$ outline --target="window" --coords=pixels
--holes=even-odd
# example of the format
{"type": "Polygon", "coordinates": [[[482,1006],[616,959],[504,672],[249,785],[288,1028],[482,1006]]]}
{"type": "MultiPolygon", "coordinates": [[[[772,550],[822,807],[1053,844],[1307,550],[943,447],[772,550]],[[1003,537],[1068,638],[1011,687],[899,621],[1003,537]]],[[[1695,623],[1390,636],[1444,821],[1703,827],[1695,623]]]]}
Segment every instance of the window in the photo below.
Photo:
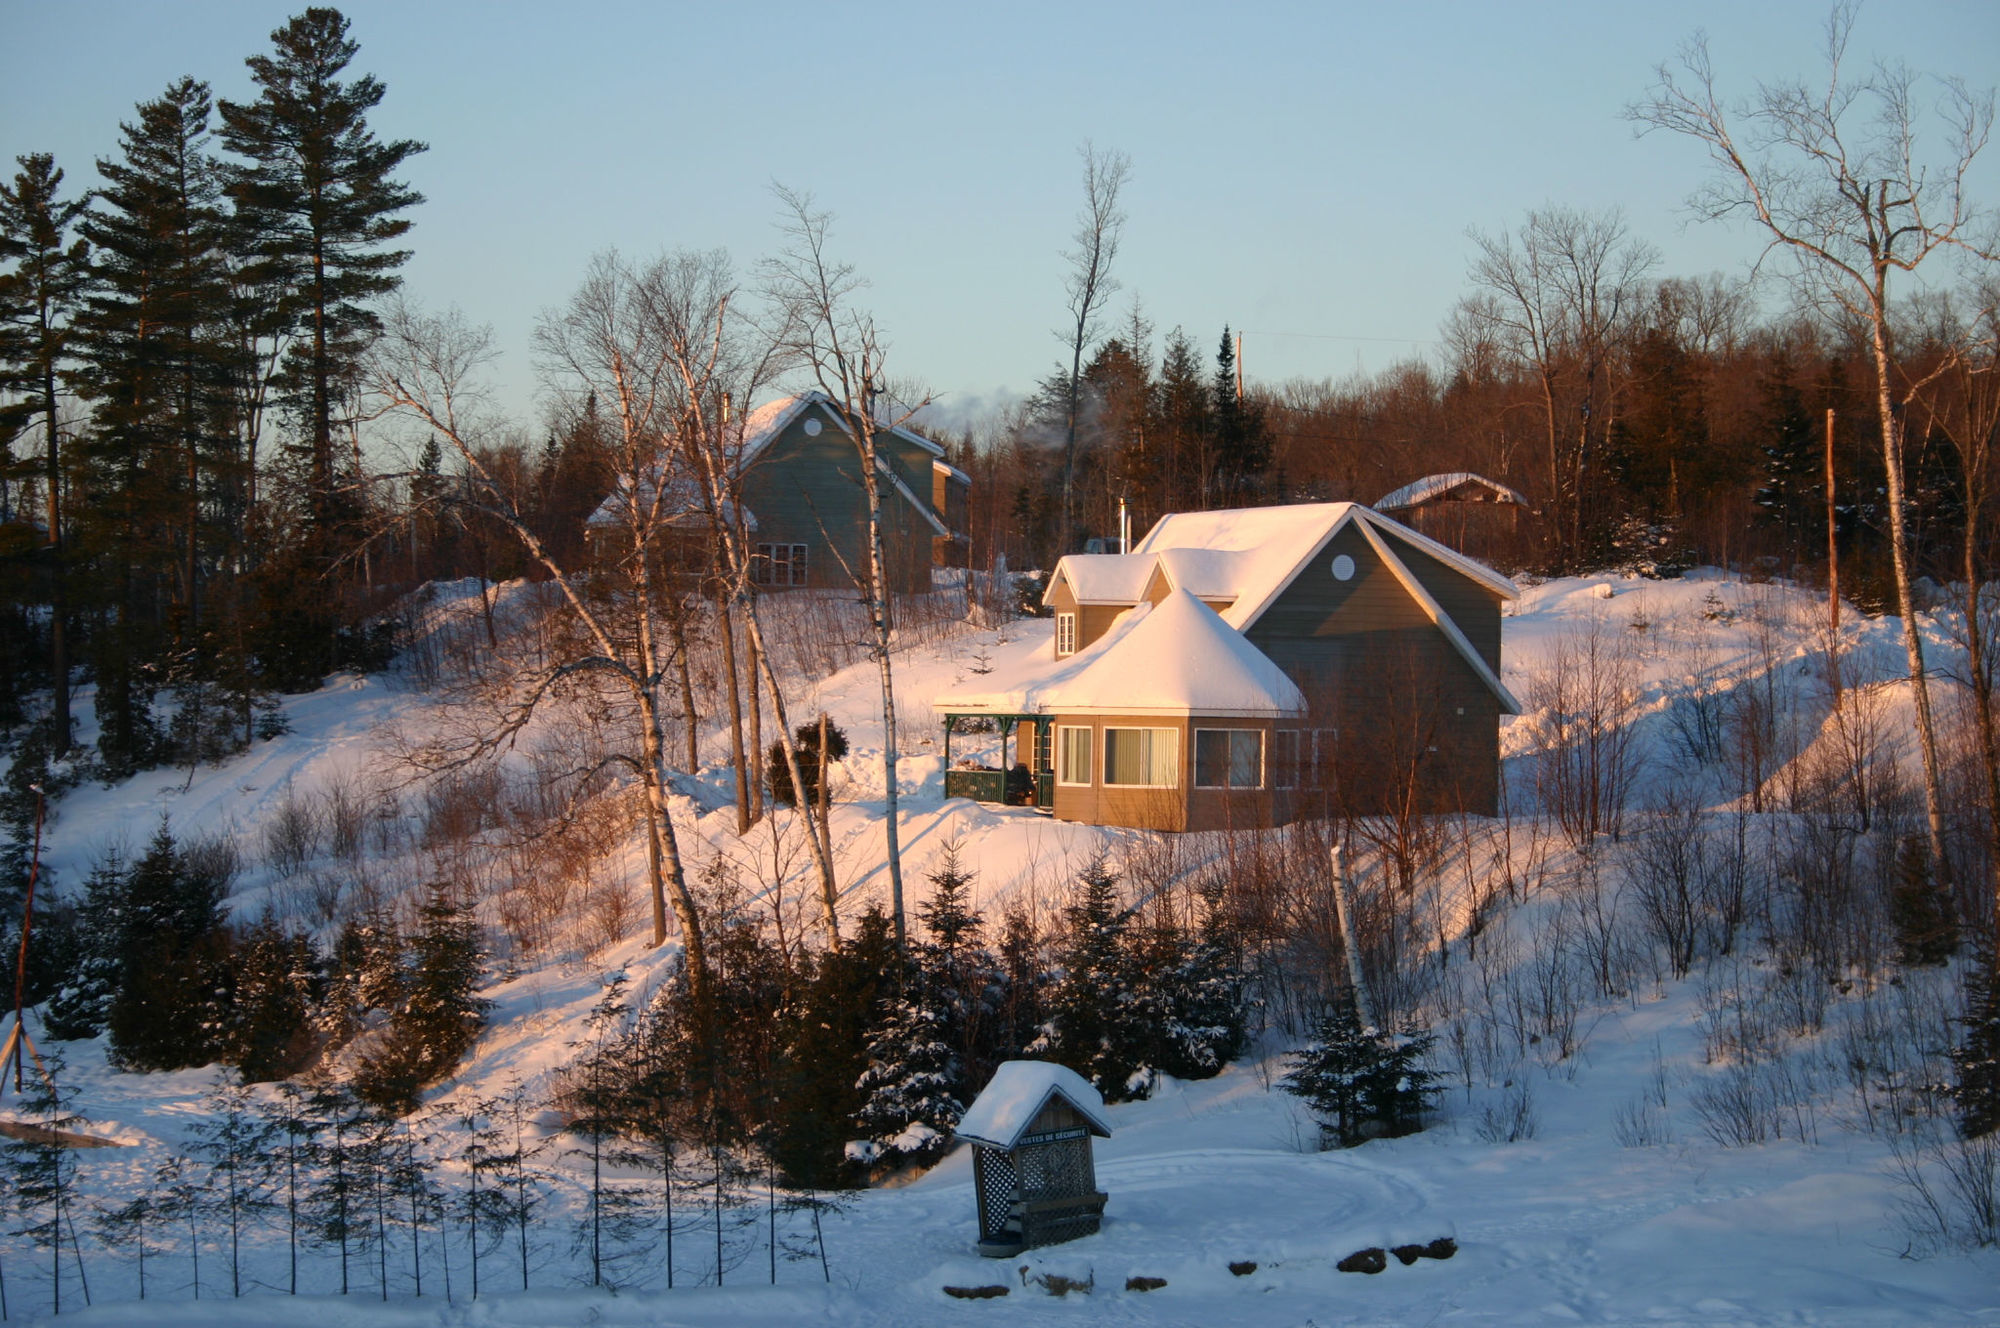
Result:
{"type": "Polygon", "coordinates": [[[1057,779],[1059,783],[1067,785],[1088,785],[1092,783],[1092,729],[1086,726],[1058,726],[1057,779]]]}
{"type": "Polygon", "coordinates": [[[1058,657],[1073,654],[1076,650],[1076,627],[1077,615],[1073,613],[1057,613],[1056,618],[1055,652],[1058,657]]]}
{"type": "Polygon", "coordinates": [[[1250,729],[1196,729],[1195,734],[1195,787],[1248,789],[1261,787],[1263,783],[1263,733],[1250,729]]]}
{"type": "Polygon", "coordinates": [[[1108,785],[1173,788],[1178,786],[1178,730],[1170,728],[1159,729],[1107,728],[1105,732],[1104,783],[1108,785]]]}
{"type": "Polygon", "coordinates": [[[755,584],[769,586],[803,586],[807,584],[807,546],[803,544],[766,544],[755,545],[752,567],[752,579],[755,584]]]}
{"type": "Polygon", "coordinates": [[[1276,730],[1271,735],[1271,774],[1273,786],[1280,788],[1316,788],[1329,789],[1333,787],[1336,747],[1336,729],[1313,730],[1276,730]]]}

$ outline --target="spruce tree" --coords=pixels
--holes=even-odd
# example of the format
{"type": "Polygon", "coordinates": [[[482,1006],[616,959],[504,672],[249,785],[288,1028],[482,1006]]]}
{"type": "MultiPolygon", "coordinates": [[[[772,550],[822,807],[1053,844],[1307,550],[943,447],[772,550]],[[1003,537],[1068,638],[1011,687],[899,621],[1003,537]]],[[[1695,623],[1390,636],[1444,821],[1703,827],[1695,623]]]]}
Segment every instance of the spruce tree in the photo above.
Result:
{"type": "Polygon", "coordinates": [[[204,1114],[189,1128],[191,1154],[205,1165],[207,1174],[196,1198],[203,1213],[227,1234],[232,1297],[243,1295],[243,1239],[272,1206],[270,1191],[275,1171],[268,1150],[274,1139],[274,1127],[255,1110],[255,1101],[243,1084],[220,1079],[207,1097],[204,1114]]]}
{"type": "Polygon", "coordinates": [[[264,1082],[283,1078],[301,1069],[316,1045],[313,1020],[317,964],[311,943],[304,935],[289,931],[268,915],[252,925],[238,938],[232,960],[232,1002],[222,1048],[224,1059],[236,1067],[246,1082],[264,1082]]]}
{"type": "Polygon", "coordinates": [[[1924,840],[1917,836],[1905,836],[1899,847],[1889,906],[1890,919],[1896,939],[1898,962],[1905,966],[1932,966],[1946,964],[1958,948],[1958,917],[1950,893],[1933,877],[1924,840]]]}
{"type": "Polygon", "coordinates": [[[88,240],[68,238],[87,205],[87,196],[65,201],[59,197],[64,174],[49,153],[18,156],[19,169],[11,185],[0,185],[0,397],[13,399],[0,409],[0,436],[7,436],[39,417],[43,441],[44,550],[50,573],[50,676],[52,695],[49,738],[56,757],[66,756],[73,742],[70,697],[67,570],[65,548],[67,460],[61,445],[59,381],[71,361],[74,317],[91,280],[88,240]]]}
{"type": "Polygon", "coordinates": [[[1970,1140],[2000,1130],[2000,964],[1996,964],[1996,952],[1988,942],[1972,965],[1966,983],[1965,1038],[1952,1054],[1956,1076],[1951,1092],[1957,1108],[1961,1133],[1970,1140]]]}
{"type": "Polygon", "coordinates": [[[1361,1024],[1351,989],[1341,992],[1314,1024],[1308,1045],[1287,1057],[1291,1070],[1280,1083],[1285,1090],[1304,1099],[1322,1125],[1324,1136],[1340,1147],[1352,1147],[1373,1136],[1406,1134],[1421,1128],[1423,1116],[1438,1091],[1424,1060],[1434,1039],[1427,1033],[1384,1035],[1361,1024]]]}
{"type": "Polygon", "coordinates": [[[1153,1035],[1146,1022],[1144,980],[1127,945],[1133,912],[1121,903],[1109,861],[1100,854],[1082,869],[1076,902],[1065,910],[1065,933],[1057,954],[1060,973],[1049,999],[1049,1017],[1041,1038],[1028,1050],[1047,1055],[1089,1079],[1110,1102],[1145,1096],[1149,1086],[1146,1054],[1153,1035]]]}
{"type": "Polygon", "coordinates": [[[453,901],[446,887],[438,886],[420,910],[421,925],[409,944],[409,963],[402,982],[403,998],[393,1011],[383,1044],[366,1058],[356,1078],[356,1089],[371,1103],[400,1114],[414,1108],[421,1089],[453,1071],[481,1032],[491,1003],[476,995],[483,966],[477,925],[469,907],[453,901]]]}
{"type": "Polygon", "coordinates": [[[42,1057],[41,1074],[25,1080],[18,1113],[35,1127],[10,1137],[0,1148],[0,1160],[10,1184],[15,1212],[21,1224],[13,1234],[25,1236],[33,1247],[48,1254],[53,1311],[62,1313],[65,1280],[62,1269],[65,1242],[70,1246],[76,1278],[88,1304],[88,1284],[84,1276],[80,1247],[76,1244],[74,1217],[78,1168],[76,1152],[62,1136],[86,1119],[67,1105],[59,1083],[65,1067],[60,1056],[51,1050],[42,1057]]]}
{"type": "Polygon", "coordinates": [[[109,1007],[107,1022],[114,1059],[133,1069],[174,1069],[207,1063],[220,1051],[228,1016],[222,997],[230,943],[223,908],[230,882],[209,856],[183,853],[164,817],[148,850],[125,877],[121,919],[119,988],[109,1007]]]}
{"type": "MultiPolygon", "coordinates": [[[[410,231],[407,211],[423,200],[421,194],[393,177],[425,145],[414,140],[378,140],[366,121],[387,91],[374,76],[342,78],[359,49],[337,9],[313,6],[271,34],[274,51],[246,61],[260,95],[249,103],[220,102],[223,142],[247,162],[231,172],[228,188],[257,247],[253,279],[284,292],[278,308],[296,335],[277,385],[298,420],[304,458],[308,542],[300,571],[315,578],[330,572],[348,512],[336,477],[334,433],[350,374],[379,323],[369,303],[395,289],[409,251],[387,247],[410,231]]],[[[296,624],[313,639],[295,643],[294,683],[331,665],[332,621],[324,615],[296,624]]]]}
{"type": "Polygon", "coordinates": [[[942,1156],[965,1109],[959,1098],[959,1065],[948,1039],[949,1017],[939,995],[920,980],[911,981],[901,999],[892,1002],[867,1041],[868,1066],[855,1086],[864,1101],[854,1120],[880,1155],[926,1167],[942,1156]]]}

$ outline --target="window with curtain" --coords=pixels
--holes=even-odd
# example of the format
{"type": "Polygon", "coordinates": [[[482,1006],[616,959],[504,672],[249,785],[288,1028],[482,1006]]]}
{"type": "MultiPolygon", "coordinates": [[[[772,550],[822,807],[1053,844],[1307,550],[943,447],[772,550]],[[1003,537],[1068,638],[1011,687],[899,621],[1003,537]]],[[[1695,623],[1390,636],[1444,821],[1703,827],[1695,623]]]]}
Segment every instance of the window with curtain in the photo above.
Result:
{"type": "Polygon", "coordinates": [[[1057,726],[1057,778],[1059,783],[1070,785],[1088,785],[1092,783],[1092,729],[1087,726],[1057,726]]]}
{"type": "Polygon", "coordinates": [[[1171,728],[1106,728],[1103,783],[1110,785],[1171,788],[1178,786],[1178,730],[1171,728]]]}

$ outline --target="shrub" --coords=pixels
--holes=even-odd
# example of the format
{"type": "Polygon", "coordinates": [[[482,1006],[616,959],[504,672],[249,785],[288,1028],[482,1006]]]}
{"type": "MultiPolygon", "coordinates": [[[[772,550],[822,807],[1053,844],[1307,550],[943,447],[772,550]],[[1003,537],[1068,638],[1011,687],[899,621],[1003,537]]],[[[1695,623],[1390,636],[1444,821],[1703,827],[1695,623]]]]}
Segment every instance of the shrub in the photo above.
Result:
{"type": "Polygon", "coordinates": [[[1438,1091],[1432,1073],[1421,1063],[1435,1040],[1429,1032],[1413,1030],[1401,1035],[1385,1035],[1360,1023],[1351,990],[1344,992],[1314,1024],[1312,1041],[1287,1059],[1292,1068],[1280,1084],[1286,1091],[1304,1099],[1338,1147],[1351,1147],[1373,1137],[1405,1135],[1421,1129],[1424,1116],[1438,1091]]]}

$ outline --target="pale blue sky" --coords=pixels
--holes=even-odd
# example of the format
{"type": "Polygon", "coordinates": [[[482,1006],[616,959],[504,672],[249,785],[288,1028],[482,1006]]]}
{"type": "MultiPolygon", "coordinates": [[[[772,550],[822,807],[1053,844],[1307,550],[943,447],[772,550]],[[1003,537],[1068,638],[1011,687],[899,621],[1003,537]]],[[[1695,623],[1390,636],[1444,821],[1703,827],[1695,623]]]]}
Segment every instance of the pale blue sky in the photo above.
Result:
{"type": "MultiPolygon", "coordinates": [[[[417,213],[407,288],[427,304],[457,304],[499,335],[501,397],[525,416],[535,387],[526,341],[536,313],[572,290],[593,250],[726,246],[745,269],[777,244],[772,180],[810,191],[836,214],[834,248],[873,283],[862,297],[893,340],[891,368],[962,404],[1028,388],[1058,360],[1065,249],[1080,199],[1076,147],[1086,138],[1131,154],[1120,308],[1136,292],[1161,333],[1180,323],[1210,352],[1225,321],[1245,330],[1252,378],[1337,377],[1428,351],[1466,279],[1470,227],[1503,230],[1543,203],[1625,210],[1633,230],[1663,250],[1662,274],[1742,269],[1757,250],[1747,233],[1687,224],[1681,203],[1704,169],[1696,146],[1656,136],[1638,141],[1620,113],[1695,28],[1707,28],[1723,87],[1748,91],[1754,78],[1815,72],[1826,5],[1815,0],[1666,4],[927,5],[394,3],[354,0],[343,7],[363,48],[355,66],[385,80],[390,93],[372,122],[380,134],[428,140],[406,177],[430,199],[417,213]]],[[[75,186],[95,180],[90,161],[115,149],[117,122],[184,72],[209,80],[220,98],[252,95],[244,62],[301,3],[0,0],[0,154],[53,150],[75,186]]],[[[1899,57],[1917,68],[1990,83],[2000,69],[2000,5],[1990,0],[1877,0],[1862,11],[1851,58],[1899,57]]],[[[2000,204],[2000,159],[1980,172],[1980,195],[2000,204]]]]}

